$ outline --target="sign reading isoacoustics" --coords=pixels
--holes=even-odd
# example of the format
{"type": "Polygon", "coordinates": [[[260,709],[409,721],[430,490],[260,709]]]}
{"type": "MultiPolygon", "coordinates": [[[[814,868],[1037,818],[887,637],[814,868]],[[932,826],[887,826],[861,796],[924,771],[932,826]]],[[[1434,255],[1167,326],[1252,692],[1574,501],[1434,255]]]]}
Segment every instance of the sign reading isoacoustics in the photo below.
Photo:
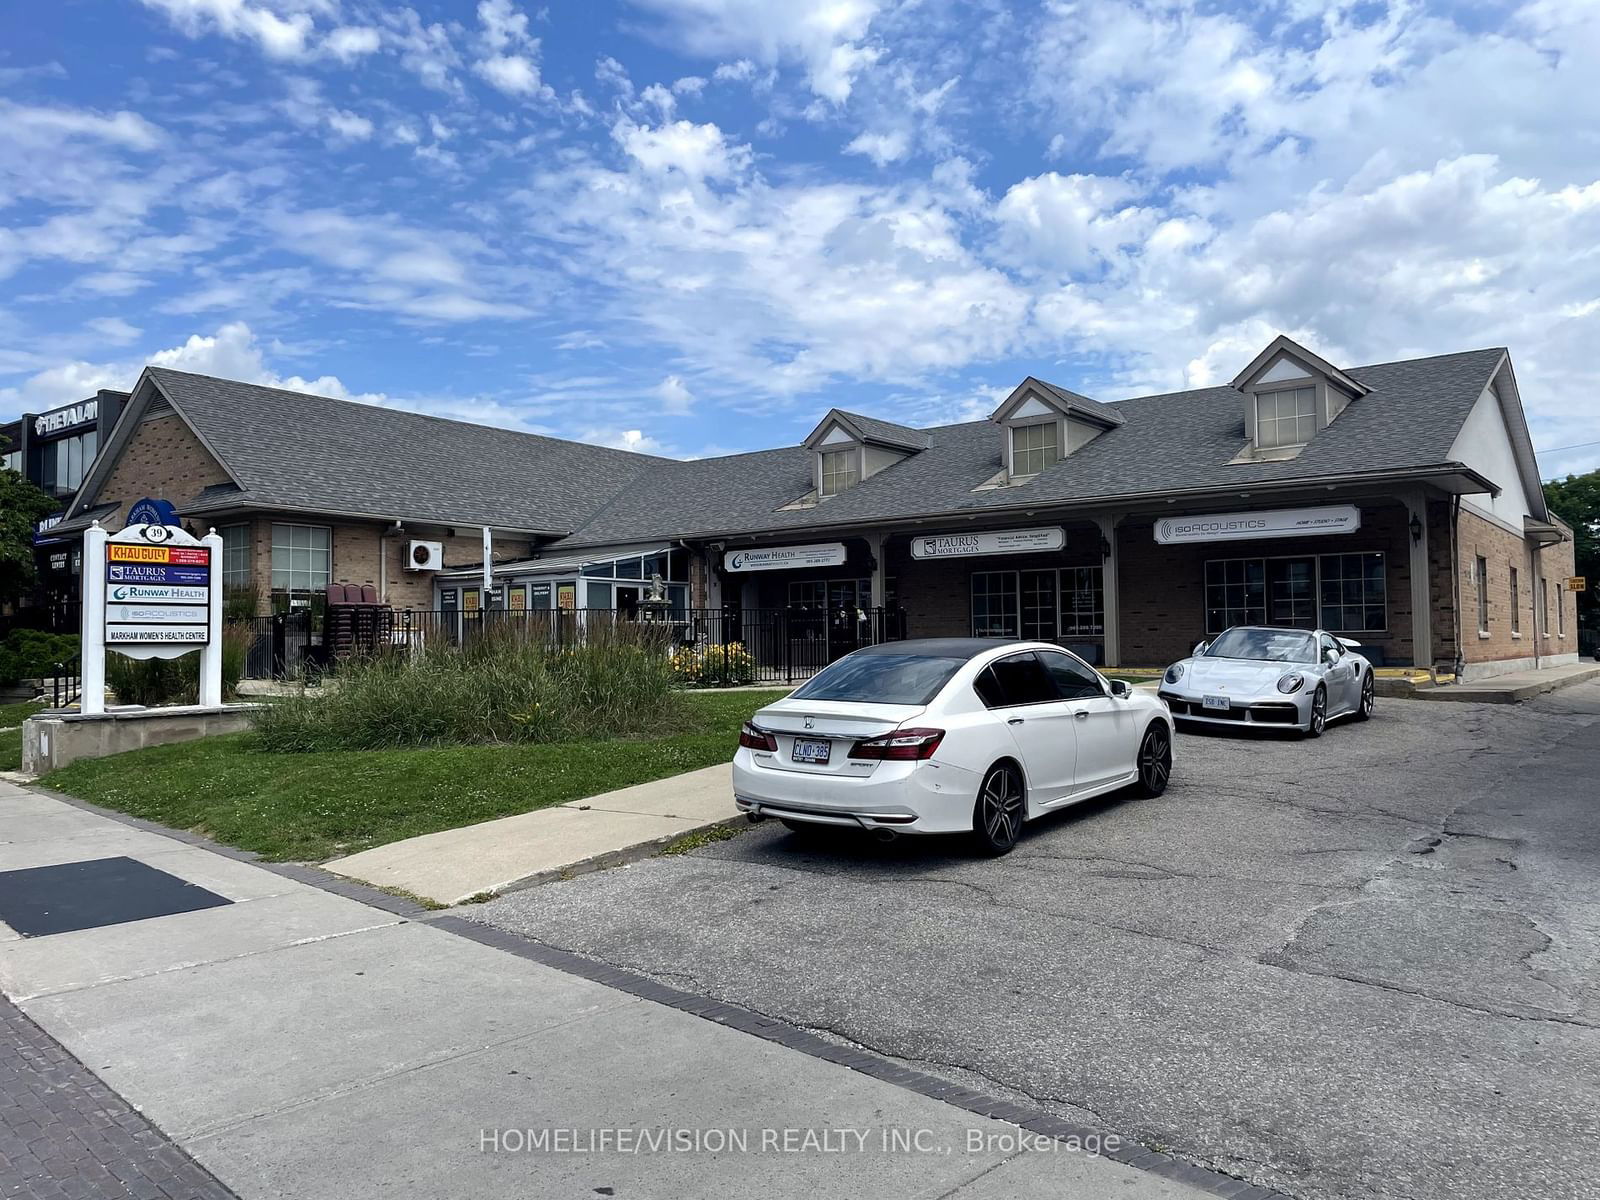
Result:
{"type": "Polygon", "coordinates": [[[911,552],[914,559],[937,559],[1000,554],[1059,551],[1065,546],[1065,531],[1060,527],[1039,528],[926,536],[918,536],[911,541],[911,552]]]}
{"type": "Polygon", "coordinates": [[[1359,530],[1361,522],[1360,511],[1354,504],[1317,507],[1165,517],[1156,520],[1154,529],[1156,542],[1163,544],[1182,544],[1350,533],[1359,530]]]}

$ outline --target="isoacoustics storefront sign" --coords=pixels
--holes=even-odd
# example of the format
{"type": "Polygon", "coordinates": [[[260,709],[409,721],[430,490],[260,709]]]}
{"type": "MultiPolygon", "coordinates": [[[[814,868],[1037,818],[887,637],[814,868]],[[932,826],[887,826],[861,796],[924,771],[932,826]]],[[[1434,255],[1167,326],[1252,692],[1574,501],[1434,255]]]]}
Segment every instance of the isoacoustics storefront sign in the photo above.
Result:
{"type": "Polygon", "coordinates": [[[766,547],[726,552],[724,556],[724,568],[730,572],[743,572],[800,568],[818,568],[838,566],[846,562],[847,552],[843,543],[823,543],[794,546],[766,547]]]}
{"type": "Polygon", "coordinates": [[[143,541],[111,541],[106,545],[105,640],[108,645],[166,644],[205,645],[210,641],[210,594],[211,550],[206,546],[166,544],[170,539],[187,535],[160,525],[145,525],[136,533],[143,541]]]}
{"type": "Polygon", "coordinates": [[[911,542],[911,552],[914,559],[938,559],[1003,554],[1059,551],[1065,546],[1065,531],[1060,527],[1038,528],[981,532],[944,535],[917,536],[911,542]]]}
{"type": "Polygon", "coordinates": [[[1352,533],[1361,527],[1360,509],[1353,505],[1332,506],[1166,517],[1157,520],[1154,529],[1156,542],[1167,545],[1352,533]]]}

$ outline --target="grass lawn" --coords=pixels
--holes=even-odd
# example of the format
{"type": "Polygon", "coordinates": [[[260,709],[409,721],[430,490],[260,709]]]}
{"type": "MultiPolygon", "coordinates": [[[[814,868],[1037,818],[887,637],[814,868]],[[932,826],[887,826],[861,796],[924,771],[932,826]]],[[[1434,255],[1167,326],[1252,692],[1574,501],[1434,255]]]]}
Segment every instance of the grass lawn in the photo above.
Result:
{"type": "Polygon", "coordinates": [[[95,803],[259,853],[271,860],[321,861],[400,839],[532,810],[731,760],[741,721],[786,691],[688,694],[696,718],[694,730],[660,739],[392,750],[270,753],[256,749],[254,734],[237,734],[78,762],[44,776],[40,784],[95,803]]]}
{"type": "Polygon", "coordinates": [[[0,770],[18,770],[21,766],[22,731],[19,726],[27,717],[44,708],[42,704],[30,701],[0,705],[0,732],[0,755],[0,770]]]}

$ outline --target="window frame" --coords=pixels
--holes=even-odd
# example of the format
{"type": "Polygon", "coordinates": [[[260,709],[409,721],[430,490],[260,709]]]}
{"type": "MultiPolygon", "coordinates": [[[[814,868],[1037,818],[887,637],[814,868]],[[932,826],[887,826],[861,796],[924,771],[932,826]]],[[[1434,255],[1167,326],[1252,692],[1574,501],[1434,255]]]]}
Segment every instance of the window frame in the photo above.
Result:
{"type": "Polygon", "coordinates": [[[1280,388],[1276,387],[1255,392],[1255,418],[1254,443],[1257,450],[1281,450],[1303,448],[1317,433],[1317,388],[1315,383],[1280,388]],[[1276,438],[1285,424],[1292,426],[1295,440],[1266,440],[1265,431],[1269,421],[1276,438]],[[1281,403],[1284,397],[1293,397],[1293,409],[1286,416],[1281,403]],[[1305,411],[1301,410],[1301,393],[1309,397],[1309,406],[1305,411]],[[1309,423],[1309,430],[1304,437],[1300,437],[1303,422],[1309,423]],[[1273,414],[1267,416],[1264,409],[1270,400],[1273,414]]]}
{"type": "Polygon", "coordinates": [[[1207,637],[1212,637],[1236,625],[1269,624],[1270,610],[1268,563],[1311,558],[1315,564],[1314,587],[1314,628],[1352,634],[1389,634],[1391,615],[1389,606],[1388,553],[1384,550],[1345,550],[1310,554],[1247,556],[1204,560],[1202,570],[1202,619],[1207,637]],[[1382,563],[1378,576],[1382,583],[1381,601],[1369,602],[1364,594],[1360,601],[1347,601],[1342,594],[1338,602],[1330,603],[1324,600],[1326,583],[1336,582],[1342,585],[1368,582],[1367,576],[1352,577],[1343,574],[1343,563],[1339,574],[1330,576],[1326,568],[1329,559],[1375,559],[1382,563]],[[1243,605],[1230,604],[1226,593],[1220,606],[1212,604],[1213,588],[1246,588],[1243,605]],[[1232,564],[1240,565],[1244,579],[1213,582],[1213,566],[1226,567],[1232,564]],[[1357,607],[1363,612],[1362,628],[1344,623],[1343,613],[1357,607]],[[1383,620],[1382,626],[1371,627],[1366,615],[1373,608],[1381,609],[1383,620]],[[1214,610],[1223,613],[1223,623],[1218,627],[1210,620],[1214,610]],[[1339,623],[1328,622],[1328,613],[1337,609],[1341,615],[1339,623]],[[1246,570],[1253,564],[1259,566],[1259,576],[1252,580],[1246,570]],[[1259,590],[1260,604],[1252,604],[1250,590],[1259,590]],[[1243,614],[1242,619],[1232,619],[1231,614],[1243,614]]]}
{"type": "Polygon", "coordinates": [[[333,531],[332,526],[275,521],[270,524],[269,588],[272,593],[288,595],[326,595],[326,587],[332,583],[333,569],[333,531]],[[295,551],[305,551],[308,555],[320,553],[325,560],[326,578],[320,583],[307,587],[295,586],[296,567],[293,560],[295,551]],[[302,546],[295,545],[293,530],[324,534],[326,541],[325,547],[309,544],[302,546]],[[290,561],[283,569],[278,566],[280,548],[289,553],[290,561]],[[279,530],[290,531],[289,539],[280,544],[279,530]],[[280,570],[287,576],[289,581],[283,584],[279,582],[280,570]]]}
{"type": "Polygon", "coordinates": [[[1060,421],[1054,417],[1044,420],[1020,422],[1009,426],[1010,446],[1008,473],[1012,479],[1030,479],[1040,474],[1060,460],[1060,421]],[[1049,437],[1036,445],[1018,446],[1019,436],[1031,434],[1048,431],[1049,437]],[[1039,467],[1034,470],[1019,469],[1018,464],[1021,455],[1039,455],[1039,467]]]}
{"type": "Polygon", "coordinates": [[[1103,639],[1105,634],[1104,564],[1078,564],[1070,566],[973,571],[969,578],[969,630],[974,637],[999,637],[1050,642],[1103,639]],[[986,601],[1004,597],[1009,590],[1010,605],[1004,621],[1005,632],[992,632],[997,618],[992,613],[980,629],[978,616],[979,581],[1007,575],[1013,580],[1009,589],[987,590],[983,593],[986,601]],[[1030,609],[1026,604],[1028,585],[1025,576],[1051,576],[1054,597],[1048,611],[1036,604],[1030,609]],[[1029,612],[1036,614],[1049,611],[1054,632],[1038,636],[1025,632],[1029,625],[1029,612]],[[1093,595],[1093,604],[1087,607],[1076,599],[1086,593],[1093,595]]]}
{"type": "Polygon", "coordinates": [[[220,579],[224,590],[249,590],[254,586],[253,557],[253,526],[247,522],[221,526],[217,532],[224,539],[220,565],[220,579]],[[243,540],[230,545],[229,534],[239,532],[243,540]],[[235,559],[243,557],[242,571],[235,559]]]}
{"type": "Polygon", "coordinates": [[[1490,626],[1487,573],[1487,560],[1485,555],[1474,555],[1474,571],[1478,619],[1478,632],[1485,635],[1490,632],[1490,626]]]}
{"type": "Polygon", "coordinates": [[[821,499],[831,498],[851,490],[861,482],[861,451],[859,446],[852,445],[830,449],[825,448],[818,451],[818,494],[821,499]],[[830,460],[848,462],[848,468],[842,472],[836,467],[830,469],[830,460]],[[847,480],[842,486],[837,486],[841,476],[847,480]],[[834,480],[834,486],[830,488],[830,479],[834,480]]]}
{"type": "Polygon", "coordinates": [[[1042,650],[1036,652],[1055,684],[1061,700],[1068,702],[1106,697],[1109,694],[1100,674],[1090,665],[1064,649],[1056,649],[1048,651],[1042,650]],[[1049,666],[1051,658],[1059,658],[1072,667],[1087,672],[1089,677],[1082,686],[1091,686],[1093,690],[1089,694],[1070,696],[1062,691],[1061,683],[1049,666]]]}
{"type": "Polygon", "coordinates": [[[974,691],[987,710],[1022,708],[1061,702],[1062,698],[1052,676],[1036,651],[1025,650],[1003,655],[991,661],[974,679],[974,691]],[[1032,658],[1036,666],[1047,684],[1051,694],[1037,699],[1021,701],[1012,700],[1007,688],[995,668],[1003,663],[1032,658]],[[991,705],[977,691],[977,681],[986,673],[993,678],[1005,702],[1001,704],[991,705]]]}
{"type": "Polygon", "coordinates": [[[1509,569],[1509,586],[1511,601],[1511,630],[1513,638],[1520,638],[1522,634],[1520,614],[1520,571],[1518,567],[1512,565],[1509,569]]]}

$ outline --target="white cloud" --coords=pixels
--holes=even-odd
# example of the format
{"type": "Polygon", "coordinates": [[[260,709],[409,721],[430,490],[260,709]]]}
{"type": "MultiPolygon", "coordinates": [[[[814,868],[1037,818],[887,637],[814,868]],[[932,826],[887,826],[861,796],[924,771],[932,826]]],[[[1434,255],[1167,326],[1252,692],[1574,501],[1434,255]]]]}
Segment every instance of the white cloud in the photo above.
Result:
{"type": "Polygon", "coordinates": [[[474,64],[476,72],[499,91],[512,95],[550,94],[550,90],[542,85],[538,69],[529,58],[518,55],[492,55],[474,64]]]}
{"type": "Polygon", "coordinates": [[[909,136],[902,130],[876,133],[864,132],[852,140],[845,148],[845,153],[861,155],[871,158],[876,165],[883,167],[903,159],[908,155],[910,148],[909,136]]]}
{"type": "Polygon", "coordinates": [[[661,404],[661,412],[666,415],[680,416],[688,414],[692,409],[695,397],[679,375],[671,374],[664,378],[655,389],[655,395],[661,404]]]}
{"type": "Polygon", "coordinates": [[[542,83],[538,63],[540,41],[529,34],[527,17],[508,0],[481,0],[477,9],[480,22],[480,43],[486,53],[474,65],[474,70],[495,88],[508,95],[553,97],[553,90],[542,83]]]}
{"type": "Polygon", "coordinates": [[[378,51],[381,44],[381,35],[377,29],[366,26],[342,26],[331,31],[323,41],[324,48],[332,55],[347,64],[378,51]]]}
{"type": "Polygon", "coordinates": [[[349,140],[364,140],[371,137],[374,130],[373,123],[368,119],[344,110],[331,110],[326,117],[327,125],[338,135],[349,140]]]}
{"type": "Polygon", "coordinates": [[[113,345],[126,345],[136,340],[142,331],[120,317],[104,317],[90,320],[87,324],[90,329],[106,342],[113,345]]]}
{"type": "Polygon", "coordinates": [[[749,146],[730,144],[716,124],[698,124],[681,120],[654,127],[641,126],[624,117],[613,127],[613,135],[626,151],[645,171],[655,174],[674,172],[696,182],[708,179],[726,179],[743,171],[751,161],[749,146]]]}
{"type": "Polygon", "coordinates": [[[592,444],[631,451],[636,453],[660,455],[665,454],[665,447],[655,438],[638,429],[607,429],[589,428],[577,435],[577,440],[592,444]]]}
{"type": "MultiPolygon", "coordinates": [[[[637,5],[662,17],[667,35],[690,52],[712,59],[731,54],[752,58],[770,66],[797,61],[806,72],[809,87],[818,96],[839,105],[848,99],[858,73],[876,63],[883,51],[866,40],[882,0],[789,0],[777,5],[764,0],[632,0],[637,5]]],[[[737,64],[717,68],[716,78],[748,78],[731,72],[744,69],[737,64]]]]}
{"type": "Polygon", "coordinates": [[[283,59],[295,59],[305,56],[314,24],[313,14],[327,11],[328,5],[320,0],[286,0],[282,3],[252,3],[248,0],[142,0],[146,6],[163,13],[186,35],[197,38],[211,31],[236,40],[254,41],[268,56],[283,59]]]}
{"type": "Polygon", "coordinates": [[[118,144],[136,150],[152,150],[163,141],[162,131],[143,117],[126,110],[107,115],[81,109],[28,106],[0,100],[0,140],[38,148],[49,146],[64,138],[84,138],[118,144]]]}

